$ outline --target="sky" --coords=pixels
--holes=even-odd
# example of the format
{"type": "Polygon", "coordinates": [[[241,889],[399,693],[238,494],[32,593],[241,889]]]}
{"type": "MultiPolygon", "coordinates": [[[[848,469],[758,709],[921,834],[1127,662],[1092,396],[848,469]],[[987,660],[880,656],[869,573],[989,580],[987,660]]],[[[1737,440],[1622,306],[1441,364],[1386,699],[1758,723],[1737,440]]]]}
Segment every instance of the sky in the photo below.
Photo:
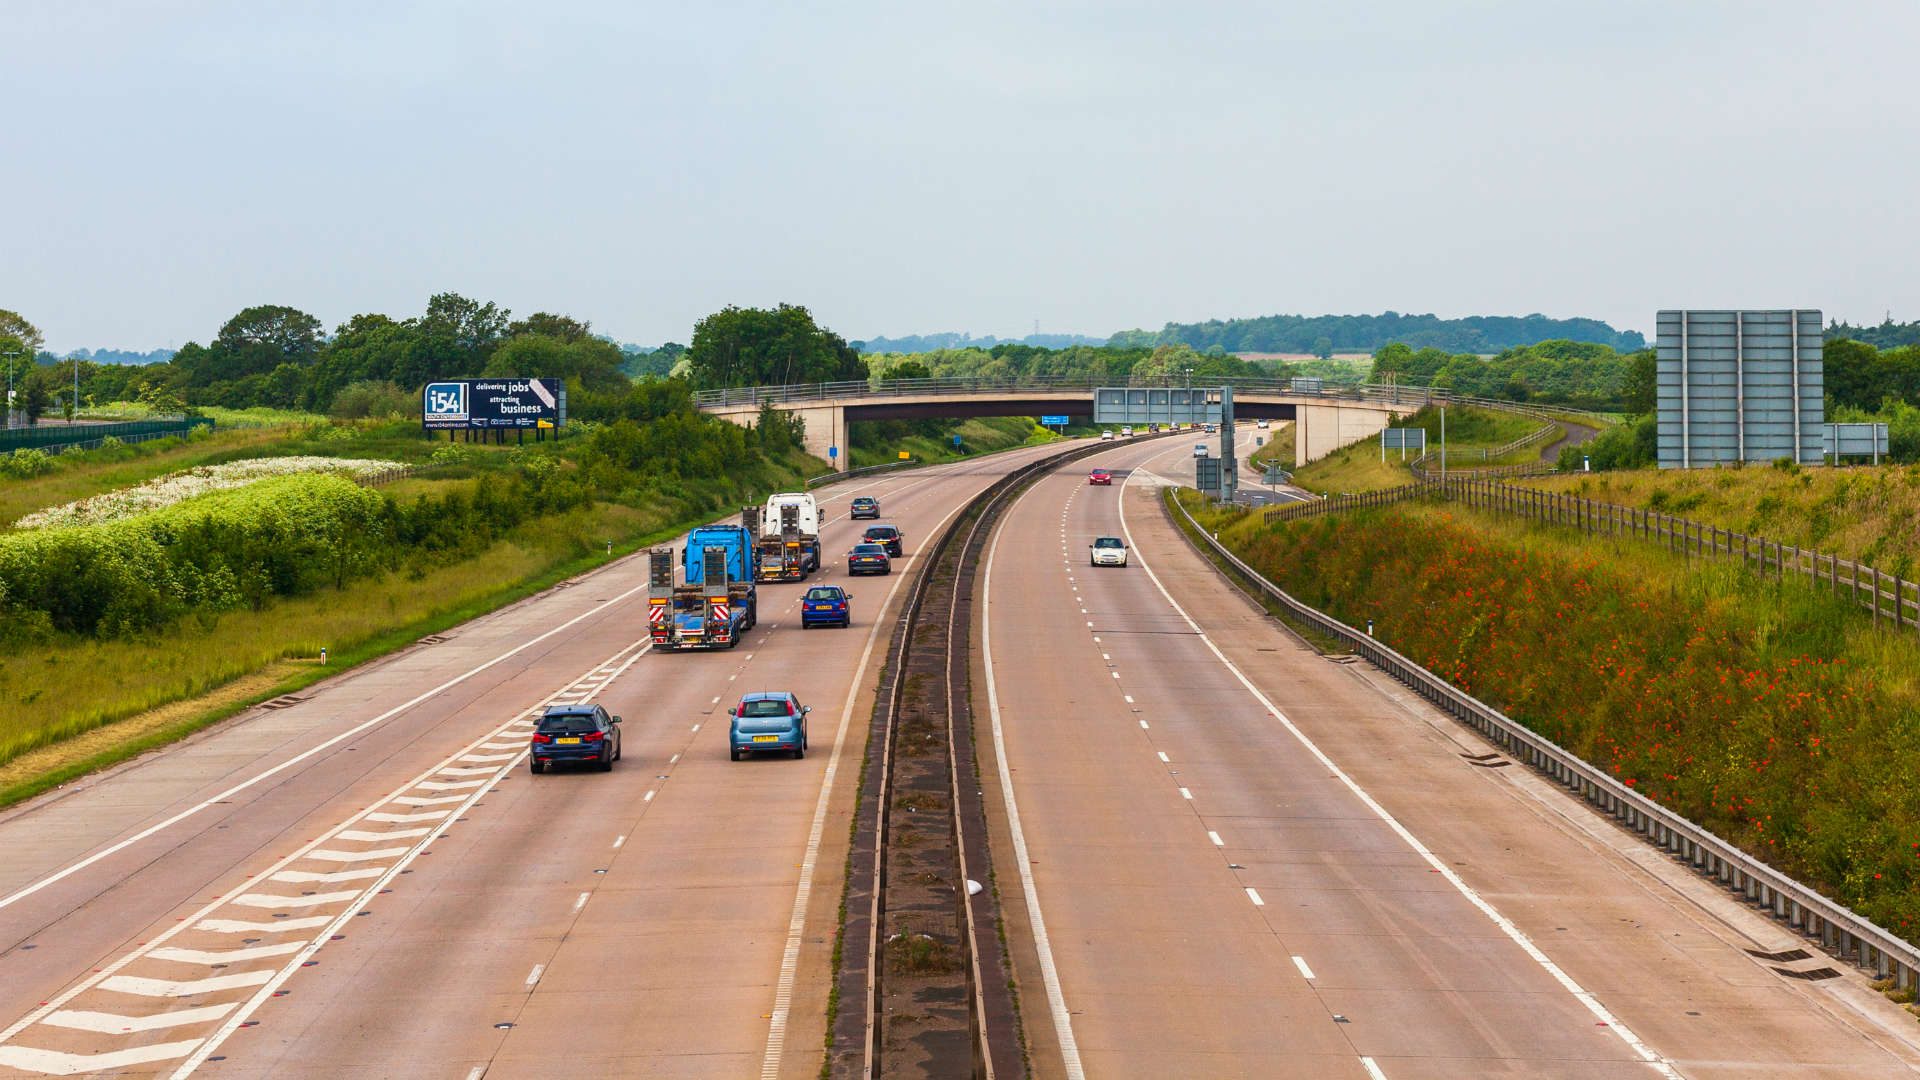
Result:
{"type": "Polygon", "coordinates": [[[42,328],[49,348],[152,348],[206,340],[244,306],[288,303],[336,326],[358,312],[417,315],[437,291],[578,316],[623,342],[686,341],[697,319],[726,305],[803,304],[849,340],[940,331],[1090,333],[1234,316],[1377,312],[1590,316],[1649,333],[1659,307],[1813,307],[1854,322],[1920,318],[1914,301],[1920,101],[1910,82],[1920,9],[1909,1],[1391,0],[1142,3],[650,3],[166,2],[0,0],[7,45],[0,85],[12,153],[0,174],[0,303],[42,328]]]}

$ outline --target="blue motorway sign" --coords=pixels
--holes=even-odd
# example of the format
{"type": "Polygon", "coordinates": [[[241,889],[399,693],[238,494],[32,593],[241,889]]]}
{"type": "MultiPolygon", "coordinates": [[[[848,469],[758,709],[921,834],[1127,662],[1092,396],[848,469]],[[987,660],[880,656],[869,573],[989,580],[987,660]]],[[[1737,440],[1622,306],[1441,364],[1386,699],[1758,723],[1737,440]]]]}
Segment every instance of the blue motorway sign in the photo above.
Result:
{"type": "Polygon", "coordinates": [[[1040,423],[1044,426],[1065,426],[1069,421],[1068,416],[1062,415],[1043,415],[1040,419],[1040,423]]]}

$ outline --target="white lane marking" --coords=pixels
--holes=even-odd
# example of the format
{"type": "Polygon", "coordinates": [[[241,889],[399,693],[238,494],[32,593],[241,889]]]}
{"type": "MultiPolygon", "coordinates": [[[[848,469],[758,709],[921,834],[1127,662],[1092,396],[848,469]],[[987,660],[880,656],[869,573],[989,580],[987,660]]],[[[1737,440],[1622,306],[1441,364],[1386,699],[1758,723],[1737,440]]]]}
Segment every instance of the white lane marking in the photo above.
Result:
{"type": "Polygon", "coordinates": [[[1102,653],[1102,659],[1110,661],[1110,654],[1102,653]]]}
{"type": "Polygon", "coordinates": [[[681,755],[679,753],[675,753],[670,759],[670,764],[676,763],[681,755]]]}
{"type": "Polygon", "coordinates": [[[520,744],[516,743],[492,742],[481,744],[480,749],[498,750],[501,749],[511,749],[516,750],[520,748],[520,744]]]}
{"type": "Polygon", "coordinates": [[[432,821],[442,819],[450,815],[451,811],[425,811],[420,813],[399,814],[388,812],[375,812],[365,815],[366,820],[388,823],[408,823],[422,821],[432,821]]]}
{"type": "Polygon", "coordinates": [[[403,795],[388,799],[388,803],[419,807],[463,802],[466,797],[461,795],[456,795],[440,797],[430,797],[403,795]]]}
{"type": "Polygon", "coordinates": [[[526,987],[532,987],[537,983],[544,970],[545,964],[535,964],[525,982],[526,987]]]}
{"type": "Polygon", "coordinates": [[[1000,531],[996,528],[987,557],[987,566],[982,585],[981,639],[995,757],[1014,850],[1014,861],[1018,868],[1041,969],[1044,990],[1068,1080],[1084,1080],[1085,1076],[1072,1030],[1071,1015],[1065,1003],[1035,885],[1008,764],[1001,712],[998,700],[991,640],[992,611],[991,592],[1000,531]]]}
{"type": "Polygon", "coordinates": [[[1252,902],[1255,906],[1264,906],[1264,901],[1256,890],[1251,887],[1246,887],[1245,891],[1252,902]]]}
{"type": "Polygon", "coordinates": [[[107,1034],[125,1034],[216,1020],[235,1007],[238,1003],[227,1003],[141,1016],[78,1010],[61,1010],[49,1015],[41,1022],[47,1025],[107,1034]]]}
{"type": "Polygon", "coordinates": [[[573,911],[577,912],[581,910],[588,899],[590,894],[585,891],[579,894],[573,907],[573,911]]]}
{"type": "Polygon", "coordinates": [[[0,1065],[28,1071],[52,1075],[68,1075],[122,1068],[182,1057],[191,1052],[199,1040],[166,1043],[99,1054],[73,1054],[14,1045],[0,1046],[0,1065]]]}
{"type": "Polygon", "coordinates": [[[1120,678],[1120,674],[1116,671],[1111,672],[1112,677],[1116,680],[1120,678]]]}
{"type": "Polygon", "coordinates": [[[354,862],[399,857],[409,850],[405,847],[390,847],[364,851],[341,851],[329,849],[317,849],[308,853],[306,857],[312,859],[333,862],[354,862]]]}
{"type": "Polygon", "coordinates": [[[1303,977],[1308,980],[1315,980],[1315,975],[1302,956],[1292,956],[1292,961],[1303,977]]]}
{"type": "Polygon", "coordinates": [[[701,725],[697,723],[692,725],[690,729],[691,732],[697,732],[701,725]]]}
{"type": "MultiPolygon", "coordinates": [[[[774,1080],[779,1074],[798,958],[816,863],[824,831],[833,782],[839,768],[854,708],[882,625],[877,619],[870,630],[844,702],[838,728],[817,798],[794,901],[773,1006],[761,1073],[763,1080],[774,1080]]],[[[909,575],[903,573],[895,580],[876,610],[884,612],[909,575]]],[[[956,504],[927,533],[935,536],[961,507],[956,504]]]]}
{"type": "Polygon", "coordinates": [[[1149,729],[1149,723],[1143,719],[1139,721],[1139,724],[1142,729],[1149,729]]]}
{"type": "Polygon", "coordinates": [[[1167,753],[1163,751],[1158,751],[1157,755],[1162,762],[1170,763],[1170,759],[1167,753]]]}
{"type": "Polygon", "coordinates": [[[1387,1080],[1386,1075],[1374,1061],[1371,1057],[1361,1056],[1359,1061],[1367,1073],[1370,1080],[1387,1080]]]}
{"type": "Polygon", "coordinates": [[[650,802],[653,798],[656,792],[650,789],[645,794],[643,797],[643,802],[650,802]]]}
{"type": "Polygon", "coordinates": [[[372,842],[410,838],[428,834],[434,830],[428,827],[418,827],[416,828],[381,831],[346,830],[336,834],[335,838],[353,841],[372,842]]]}
{"type": "Polygon", "coordinates": [[[717,704],[721,700],[721,696],[716,696],[711,699],[711,704],[717,704]]]}
{"type": "Polygon", "coordinates": [[[446,782],[436,781],[423,781],[414,786],[419,789],[433,791],[459,791],[483,785],[489,782],[483,779],[446,782]]]}
{"type": "MultiPolygon", "coordinates": [[[[1303,732],[1234,664],[1161,582],[1143,555],[1139,563],[1165,600],[1236,679],[1308,752],[1402,840],[1569,993],[1582,1003],[1601,1025],[1606,1026],[1659,1074],[1672,1080],[1680,1080],[1680,1075],[1664,1057],[1637,1037],[1594,996],[1557,965],[1521,929],[1484,898],[1347,774],[1303,732]]],[[[1137,551],[1127,522],[1124,499],[1120,502],[1120,521],[1128,546],[1137,551]]]]}
{"type": "Polygon", "coordinates": [[[498,770],[492,766],[478,766],[474,767],[449,767],[438,770],[436,775],[470,776],[489,775],[498,770]]]}
{"type": "Polygon", "coordinates": [[[485,1072],[485,1066],[474,1066],[467,1075],[466,1080],[482,1080],[485,1072]]]}
{"type": "Polygon", "coordinates": [[[206,965],[243,963],[251,960],[284,955],[298,951],[305,945],[297,941],[279,944],[227,950],[201,950],[167,947],[152,950],[148,955],[156,959],[206,965]]]}
{"type": "Polygon", "coordinates": [[[229,902],[240,906],[265,909],[310,907],[343,901],[357,895],[356,889],[326,893],[320,893],[310,896],[290,896],[274,894],[248,893],[232,898],[229,902]]]}
{"type": "Polygon", "coordinates": [[[1179,790],[1184,799],[1191,800],[1193,797],[1189,789],[1185,787],[1180,787],[1179,790]]]}
{"type": "Polygon", "coordinates": [[[136,844],[200,812],[287,770],[302,762],[366,731],[552,637],[563,633],[581,621],[610,610],[620,602],[648,589],[647,584],[641,584],[560,624],[545,632],[395,707],[341,733],[126,838],[102,849],[0,899],[0,910],[16,902],[136,844]]]}
{"type": "Polygon", "coordinates": [[[625,835],[619,835],[613,843],[613,848],[617,849],[623,846],[627,838],[625,835]]]}
{"type": "Polygon", "coordinates": [[[111,976],[100,983],[101,989],[141,996],[178,998],[236,988],[261,985],[273,977],[274,970],[270,968],[245,972],[226,974],[194,980],[169,980],[120,975],[111,976]]]}
{"type": "MultiPolygon", "coordinates": [[[[359,869],[327,873],[298,871],[280,871],[269,876],[268,880],[280,882],[297,883],[333,883],[366,879],[379,876],[387,867],[371,867],[359,869]]],[[[428,830],[412,830],[423,834],[428,830]]]]}
{"type": "Polygon", "coordinates": [[[1224,847],[1224,843],[1217,831],[1208,830],[1208,835],[1211,842],[1216,846],[1224,847]]]}
{"type": "Polygon", "coordinates": [[[325,915],[260,923],[242,920],[220,919],[203,919],[193,924],[193,930],[218,933],[269,933],[308,929],[326,924],[330,917],[325,915]]]}

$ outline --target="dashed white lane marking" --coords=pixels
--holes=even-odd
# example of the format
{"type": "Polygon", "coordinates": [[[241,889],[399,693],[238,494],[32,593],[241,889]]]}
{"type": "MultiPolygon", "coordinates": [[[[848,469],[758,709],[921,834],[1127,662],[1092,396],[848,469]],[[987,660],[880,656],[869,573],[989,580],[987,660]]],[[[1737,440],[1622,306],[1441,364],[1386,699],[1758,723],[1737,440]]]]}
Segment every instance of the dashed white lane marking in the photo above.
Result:
{"type": "Polygon", "coordinates": [[[1143,719],[1139,721],[1140,728],[1145,729],[1149,729],[1149,723],[1143,719]]]}
{"type": "Polygon", "coordinates": [[[676,763],[681,755],[679,753],[675,753],[670,759],[670,764],[676,763]]]}
{"type": "Polygon", "coordinates": [[[721,700],[721,696],[716,696],[711,699],[710,704],[717,704],[721,700]]]}
{"type": "Polygon", "coordinates": [[[586,892],[582,892],[578,896],[572,910],[576,912],[581,910],[588,899],[590,894],[586,892]]]}
{"type": "Polygon", "coordinates": [[[153,1030],[218,1019],[237,1006],[236,1002],[141,1016],[78,1010],[61,1010],[49,1015],[42,1023],[54,1026],[106,1034],[122,1034],[153,1030]]]}
{"type": "Polygon", "coordinates": [[[204,965],[210,967],[215,965],[242,963],[252,960],[284,955],[299,951],[306,943],[297,941],[279,944],[227,950],[200,950],[170,947],[155,949],[148,955],[157,959],[204,965]]]}
{"type": "Polygon", "coordinates": [[[1065,1003],[1035,883],[1009,769],[1002,719],[998,698],[991,639],[992,612],[991,594],[1000,530],[995,530],[989,551],[982,586],[981,640],[994,749],[1002,796],[1007,813],[1015,863],[1018,868],[1048,1004],[1065,1072],[1069,1080],[1084,1080],[1085,1076],[1072,1028],[1071,1014],[1065,1003]]]}
{"type": "Polygon", "coordinates": [[[654,796],[656,792],[650,789],[645,794],[643,797],[643,802],[650,802],[654,796]]]}
{"type": "Polygon", "coordinates": [[[544,970],[545,964],[535,964],[524,983],[528,987],[532,987],[537,983],[544,970]]]}
{"type": "Polygon", "coordinates": [[[627,838],[625,835],[619,835],[613,843],[613,848],[617,849],[623,846],[627,838]]]}
{"type": "Polygon", "coordinates": [[[1251,887],[1246,887],[1245,891],[1252,903],[1256,906],[1264,906],[1264,901],[1256,890],[1251,887]]]}
{"type": "Polygon", "coordinates": [[[1132,704],[1135,702],[1131,695],[1122,695],[1127,703],[1132,704]]]}
{"type": "Polygon", "coordinates": [[[1179,791],[1183,798],[1191,801],[1193,797],[1189,789],[1185,787],[1180,787],[1179,791]]]}
{"type": "Polygon", "coordinates": [[[1120,674],[1116,671],[1111,672],[1112,677],[1116,680],[1120,678],[1120,674]]]}
{"type": "Polygon", "coordinates": [[[1208,830],[1208,836],[1211,842],[1216,846],[1224,847],[1224,843],[1217,831],[1208,830]]]}
{"type": "MultiPolygon", "coordinates": [[[[1163,598],[1242,686],[1317,760],[1367,808],[1509,938],[1564,989],[1582,1003],[1599,1024],[1608,1028],[1654,1070],[1670,1080],[1680,1080],[1680,1075],[1666,1059],[1639,1038],[1590,993],[1547,956],[1528,935],[1476,891],[1345,772],[1303,732],[1226,655],[1174,597],[1142,555],[1139,563],[1163,598]]],[[[1128,547],[1136,550],[1128,525],[1123,497],[1119,505],[1120,522],[1128,547]]],[[[1131,474],[1122,487],[1122,496],[1132,479],[1131,474]]]]}
{"type": "Polygon", "coordinates": [[[1292,956],[1292,961],[1303,977],[1308,980],[1314,980],[1315,976],[1303,957],[1297,956],[1292,956]]]}
{"type": "Polygon", "coordinates": [[[1103,660],[1111,660],[1110,654],[1102,653],[1103,660]]]}
{"type": "Polygon", "coordinates": [[[697,732],[701,725],[697,723],[692,725],[690,729],[691,732],[697,732]]]}
{"type": "Polygon", "coordinates": [[[1170,759],[1168,755],[1165,751],[1160,751],[1156,754],[1162,762],[1170,763],[1170,759]]]}
{"type": "Polygon", "coordinates": [[[98,1054],[72,1054],[12,1045],[0,1045],[0,1065],[27,1071],[53,1075],[73,1075],[79,1073],[119,1069],[182,1057],[198,1044],[198,1039],[183,1042],[165,1043],[98,1054]]]}
{"type": "Polygon", "coordinates": [[[1359,1061],[1367,1073],[1370,1080],[1387,1080],[1386,1075],[1374,1061],[1371,1057],[1361,1056],[1359,1061]]]}
{"type": "Polygon", "coordinates": [[[200,812],[289,769],[410,709],[550,638],[563,633],[582,621],[617,607],[619,603],[647,589],[649,585],[643,583],[528,640],[426,691],[407,701],[217,793],[135,834],[97,851],[0,899],[0,910],[67,877],[114,855],[200,812]]]}
{"type": "Polygon", "coordinates": [[[466,1080],[482,1080],[486,1067],[484,1066],[474,1066],[467,1075],[466,1080]]]}

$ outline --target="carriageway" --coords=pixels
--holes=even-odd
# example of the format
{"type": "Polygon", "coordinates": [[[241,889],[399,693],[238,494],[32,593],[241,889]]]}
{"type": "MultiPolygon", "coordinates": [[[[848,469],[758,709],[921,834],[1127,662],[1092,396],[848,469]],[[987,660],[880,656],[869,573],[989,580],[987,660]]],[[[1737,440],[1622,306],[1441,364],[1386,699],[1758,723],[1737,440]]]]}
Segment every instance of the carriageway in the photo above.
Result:
{"type": "MultiPolygon", "coordinates": [[[[1078,378],[1037,376],[1012,379],[964,378],[899,379],[873,383],[864,380],[701,391],[694,396],[698,408],[746,427],[755,423],[763,404],[798,414],[804,420],[807,451],[826,459],[829,447],[846,447],[848,423],[865,420],[1064,415],[1083,421],[1093,417],[1095,391],[1111,382],[1078,378]]],[[[1448,401],[1447,391],[1432,388],[1370,384],[1336,386],[1308,380],[1242,378],[1216,381],[1232,388],[1237,418],[1294,421],[1301,464],[1377,433],[1381,428],[1427,404],[1448,401]]],[[[1135,379],[1126,387],[1148,391],[1183,387],[1180,379],[1135,379]]]]}

